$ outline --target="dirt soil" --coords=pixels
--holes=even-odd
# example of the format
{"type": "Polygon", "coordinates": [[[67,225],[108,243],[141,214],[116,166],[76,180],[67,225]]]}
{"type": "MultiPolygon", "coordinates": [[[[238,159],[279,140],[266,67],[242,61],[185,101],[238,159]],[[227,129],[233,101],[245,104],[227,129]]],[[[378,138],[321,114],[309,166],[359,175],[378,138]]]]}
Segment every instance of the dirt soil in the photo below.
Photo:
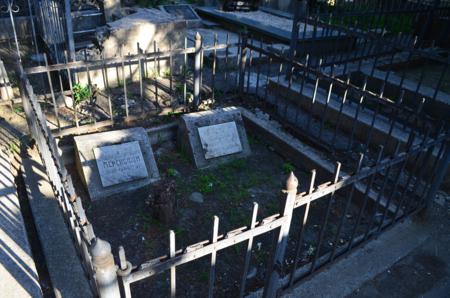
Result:
{"type": "MultiPolygon", "coordinates": [[[[169,229],[175,232],[177,250],[212,237],[213,215],[219,216],[219,234],[250,224],[253,201],[259,204],[258,220],[279,212],[284,198],[282,190],[289,172],[293,170],[300,181],[299,192],[307,190],[309,182],[309,173],[303,172],[296,168],[255,135],[249,135],[252,152],[251,156],[245,159],[239,159],[213,169],[197,170],[186,155],[179,152],[173,142],[167,142],[153,147],[162,178],[160,182],[147,188],[95,202],[90,202],[84,192],[84,204],[97,236],[110,242],[116,256],[119,245],[124,246],[128,260],[135,266],[168,253],[169,241],[169,229]],[[152,203],[157,197],[173,198],[175,214],[170,222],[164,223],[155,217],[156,207],[152,203]],[[190,198],[194,192],[200,192],[204,203],[193,202],[190,198]]],[[[246,242],[218,252],[215,286],[215,295],[221,297],[236,296],[239,290],[246,247],[246,242]]],[[[334,238],[340,221],[343,216],[346,198],[336,194],[332,200],[329,219],[320,253],[321,255],[331,250],[336,240],[337,246],[348,244],[359,210],[358,205],[351,204],[345,217],[345,221],[339,239],[334,238]]],[[[210,259],[205,257],[177,268],[177,294],[183,297],[202,297],[208,290],[210,259]]],[[[247,283],[246,292],[255,291],[264,284],[266,267],[276,231],[255,238],[247,283]]],[[[303,238],[299,266],[311,261],[317,249],[316,242],[330,197],[312,202],[308,223],[303,238]]],[[[132,284],[132,293],[138,297],[166,297],[169,290],[169,278],[167,273],[162,276],[157,276],[132,284]]],[[[295,210],[287,253],[285,273],[293,266],[297,242],[304,213],[304,208],[299,208],[295,210]]],[[[70,167],[77,190],[83,189],[73,167],[70,167]]],[[[364,232],[364,220],[357,232],[364,232]]],[[[342,194],[348,193],[348,189],[343,189],[342,194]]]]}

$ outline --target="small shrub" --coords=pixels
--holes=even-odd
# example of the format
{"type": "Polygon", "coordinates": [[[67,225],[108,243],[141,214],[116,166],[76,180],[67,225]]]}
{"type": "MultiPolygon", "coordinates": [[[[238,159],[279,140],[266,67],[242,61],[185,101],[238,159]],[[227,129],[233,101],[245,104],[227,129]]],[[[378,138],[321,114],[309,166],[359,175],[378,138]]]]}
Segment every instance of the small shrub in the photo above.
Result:
{"type": "Polygon", "coordinates": [[[83,102],[91,98],[92,95],[91,92],[90,88],[87,86],[83,86],[80,84],[75,84],[73,88],[74,105],[77,106],[83,102]]]}

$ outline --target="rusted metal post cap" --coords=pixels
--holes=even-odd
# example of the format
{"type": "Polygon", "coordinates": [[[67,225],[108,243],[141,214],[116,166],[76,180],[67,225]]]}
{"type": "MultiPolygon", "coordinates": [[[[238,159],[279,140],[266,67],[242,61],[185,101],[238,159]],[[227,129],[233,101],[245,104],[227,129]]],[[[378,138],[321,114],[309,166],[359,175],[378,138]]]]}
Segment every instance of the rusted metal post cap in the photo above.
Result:
{"type": "Polygon", "coordinates": [[[286,182],[286,191],[288,192],[293,191],[295,190],[296,192],[298,185],[298,180],[297,178],[292,171],[291,172],[286,182]]]}
{"type": "Polygon", "coordinates": [[[197,41],[201,41],[201,37],[202,38],[199,32],[196,32],[195,39],[197,41]]]}
{"type": "Polygon", "coordinates": [[[111,252],[111,247],[109,243],[99,238],[96,238],[92,247],[91,250],[93,261],[95,267],[100,269],[109,266],[114,265],[114,261],[113,256],[111,252]]]}
{"type": "Polygon", "coordinates": [[[98,293],[101,298],[120,298],[120,292],[117,277],[117,266],[115,265],[113,256],[111,252],[111,247],[109,243],[97,237],[91,247],[91,252],[93,263],[94,270],[95,274],[95,279],[97,286],[98,293]]]}

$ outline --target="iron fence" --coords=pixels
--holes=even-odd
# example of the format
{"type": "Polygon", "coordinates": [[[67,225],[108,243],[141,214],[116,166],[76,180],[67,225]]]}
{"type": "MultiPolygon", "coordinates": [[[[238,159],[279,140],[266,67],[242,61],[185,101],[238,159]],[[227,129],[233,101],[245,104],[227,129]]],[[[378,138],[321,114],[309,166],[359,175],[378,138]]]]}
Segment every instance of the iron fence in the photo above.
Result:
{"type": "Polygon", "coordinates": [[[201,37],[198,33],[193,40],[185,39],[184,48],[161,51],[157,42],[153,42],[153,52],[144,52],[137,43],[138,53],[126,55],[122,52],[119,58],[100,58],[93,60],[86,59],[82,61],[69,62],[50,65],[45,55],[45,65],[28,68],[24,71],[29,75],[45,81],[44,96],[50,99],[46,106],[48,111],[54,114],[55,122],[53,127],[58,130],[57,135],[68,134],[79,131],[80,125],[86,128],[112,125],[116,122],[132,118],[139,118],[136,114],[132,115],[130,111],[130,88],[137,84],[138,94],[137,98],[140,104],[152,103],[156,110],[160,112],[165,109],[171,112],[194,110],[203,102],[214,102],[217,98],[232,94],[237,89],[240,58],[240,44],[230,42],[228,36],[220,43],[216,34],[211,45],[204,44],[201,37]],[[57,100],[70,95],[75,102],[74,86],[83,86],[89,88],[91,96],[86,102],[89,106],[89,115],[87,123],[80,123],[80,109],[74,101],[73,107],[69,107],[70,115],[62,118],[59,111],[61,107],[57,100]],[[122,90],[117,97],[117,90],[122,90]],[[194,45],[188,47],[189,41],[194,45]],[[61,125],[65,121],[67,125],[61,125]],[[120,97],[118,101],[114,99],[120,97]]]}
{"type": "MultiPolygon", "coordinates": [[[[212,46],[203,45],[198,34],[194,41],[194,46],[160,52],[156,44],[152,53],[139,52],[135,55],[122,55],[118,58],[70,62],[31,68],[20,72],[22,99],[29,124],[57,196],[64,211],[87,272],[95,289],[101,297],[131,297],[136,284],[143,280],[151,286],[148,279],[170,271],[170,284],[167,291],[172,298],[177,295],[177,270],[181,265],[200,262],[203,257],[208,257],[208,297],[214,296],[220,252],[243,243],[244,249],[238,295],[243,298],[248,292],[247,277],[253,256],[255,238],[265,235],[274,237],[274,243],[265,249],[270,252],[264,273],[265,281],[261,286],[264,297],[273,297],[377,235],[405,217],[421,212],[435,195],[447,171],[450,157],[447,92],[443,86],[450,62],[434,48],[425,48],[419,37],[379,34],[366,28],[340,26],[338,22],[308,17],[305,21],[327,28],[323,34],[355,37],[357,47],[348,52],[333,51],[333,55],[287,55],[276,51],[267,43],[243,36],[237,45],[229,42],[220,45],[216,37],[212,46]],[[108,244],[96,238],[57,152],[54,136],[63,134],[64,127],[58,124],[54,133],[48,128],[46,119],[26,75],[46,75],[55,119],[59,119],[56,93],[73,95],[73,86],[79,84],[84,74],[88,87],[92,82],[91,71],[100,70],[100,81],[104,81],[107,125],[112,125],[122,117],[113,113],[110,82],[106,70],[110,66],[121,70],[116,78],[119,88],[123,89],[122,116],[130,117],[127,88],[133,83],[127,80],[126,68],[136,67],[139,99],[159,104],[164,91],[171,101],[179,99],[185,107],[184,112],[195,109],[206,100],[224,98],[218,94],[220,82],[231,87],[228,94],[246,104],[255,104],[285,125],[291,132],[315,147],[330,153],[335,166],[335,171],[316,179],[322,169],[312,170],[307,191],[298,193],[298,182],[293,173],[287,181],[279,213],[262,219],[258,218],[258,204],[254,204],[248,225],[223,233],[219,233],[219,218],[215,216],[212,223],[212,236],[206,240],[177,249],[175,231],[169,231],[167,254],[133,266],[127,259],[124,248],[120,246],[117,271],[108,244]],[[438,62],[437,78],[431,86],[425,83],[426,72],[422,69],[417,81],[411,80],[401,66],[421,59],[438,62]],[[103,258],[106,262],[95,263],[95,244],[107,248],[103,258]],[[168,61],[168,75],[162,79],[158,66],[163,61],[168,61]],[[177,74],[173,60],[182,56],[181,71],[177,74]],[[348,218],[349,208],[355,208],[355,217],[348,218]],[[151,98],[146,98],[144,89],[152,89],[151,98]],[[148,69],[152,69],[158,74],[149,76],[148,69]],[[63,78],[68,78],[66,87],[63,83],[63,78]],[[234,55],[229,54],[234,46],[234,55]]],[[[243,117],[250,119],[251,115],[243,109],[243,117]]],[[[66,131],[73,134],[72,126],[66,131]]]]}
{"type": "MultiPolygon", "coordinates": [[[[176,297],[176,267],[199,259],[205,256],[211,257],[208,289],[209,297],[213,296],[214,290],[216,263],[216,255],[220,251],[243,242],[247,243],[246,253],[241,256],[245,259],[242,274],[239,297],[243,297],[246,292],[246,280],[251,258],[254,238],[265,233],[275,230],[275,245],[271,248],[272,252],[266,274],[267,278],[264,288],[264,297],[275,297],[282,290],[288,288],[303,278],[329,263],[408,215],[422,211],[434,190],[434,184],[439,182],[427,179],[420,195],[416,194],[414,189],[409,188],[410,184],[418,184],[411,177],[413,173],[409,175],[408,184],[401,186],[402,190],[397,194],[399,179],[405,172],[405,164],[411,159],[423,161],[423,156],[437,146],[446,149],[440,151],[440,160],[448,158],[448,134],[416,145],[410,145],[405,152],[400,152],[395,158],[384,157],[381,149],[376,164],[363,166],[363,155],[360,156],[358,166],[353,174],[343,177],[340,172],[341,164],[337,163],[333,179],[317,186],[315,181],[316,171],[312,171],[308,192],[297,193],[298,180],[292,173],[286,183],[285,198],[281,203],[281,212],[258,221],[258,203],[254,205],[249,226],[240,227],[222,234],[218,233],[219,218],[215,216],[213,220],[212,235],[210,239],[193,244],[181,249],[176,249],[175,231],[170,231],[168,254],[135,266],[127,261],[123,247],[119,249],[120,268],[118,272],[124,297],[131,297],[131,284],[170,270],[170,297],[176,297]],[[351,201],[354,200],[355,184],[361,181],[368,181],[367,187],[357,219],[353,223],[353,231],[344,246],[339,244],[341,230],[347,219],[344,212],[340,218],[338,231],[332,235],[334,239],[331,248],[323,243],[332,203],[343,189],[350,188],[350,192],[346,196],[345,210],[349,208],[351,201]],[[314,244],[317,249],[309,261],[300,267],[305,230],[313,228],[308,225],[310,208],[315,200],[327,200],[327,207],[320,226],[320,231],[314,244]],[[390,194],[388,205],[382,206],[378,200],[367,219],[363,214],[368,205],[368,193],[377,176],[384,176],[382,180],[383,190],[390,194]],[[287,242],[292,237],[297,239],[293,264],[286,261],[287,242]],[[290,228],[298,218],[293,216],[294,209],[303,209],[300,219],[300,233],[294,236],[290,228]],[[390,171],[395,172],[396,178],[388,191],[386,187],[390,171]],[[359,231],[363,219],[370,221],[363,231],[359,231]],[[375,215],[382,211],[381,219],[375,222],[375,215]],[[393,212],[389,211],[389,204],[395,207],[393,212]]],[[[434,169],[437,177],[443,165],[437,162],[434,169]]]]}
{"type": "Polygon", "coordinates": [[[26,75],[20,65],[17,74],[20,80],[20,88],[23,106],[31,135],[35,142],[46,171],[47,175],[64,216],[82,264],[88,278],[93,291],[96,292],[96,281],[94,277],[94,271],[93,262],[95,262],[95,255],[92,254],[92,248],[95,247],[95,236],[93,228],[86,217],[85,211],[81,202],[81,198],[77,196],[70,174],[68,174],[66,169],[59,154],[55,139],[47,125],[46,117],[42,111],[26,75]]]}

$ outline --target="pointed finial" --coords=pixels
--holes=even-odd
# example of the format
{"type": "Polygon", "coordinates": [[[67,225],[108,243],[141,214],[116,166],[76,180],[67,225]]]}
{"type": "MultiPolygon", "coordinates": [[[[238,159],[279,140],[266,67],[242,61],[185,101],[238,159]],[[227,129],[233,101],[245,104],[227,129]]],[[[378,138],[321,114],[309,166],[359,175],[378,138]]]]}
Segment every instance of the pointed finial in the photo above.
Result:
{"type": "Polygon", "coordinates": [[[297,178],[292,171],[291,172],[286,182],[286,191],[290,191],[297,190],[298,184],[298,180],[297,178]]]}

